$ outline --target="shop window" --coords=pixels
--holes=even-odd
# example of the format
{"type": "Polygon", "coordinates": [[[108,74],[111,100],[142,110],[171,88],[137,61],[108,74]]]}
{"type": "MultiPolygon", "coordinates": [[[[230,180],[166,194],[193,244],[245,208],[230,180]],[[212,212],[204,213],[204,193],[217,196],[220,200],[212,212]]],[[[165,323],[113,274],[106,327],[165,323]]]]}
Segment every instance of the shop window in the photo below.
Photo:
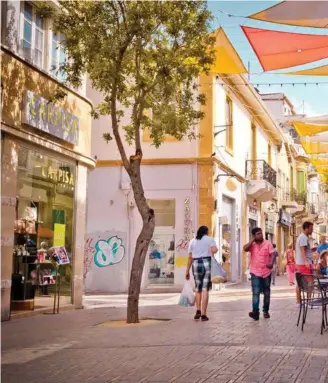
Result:
{"type": "Polygon", "coordinates": [[[230,152],[232,152],[234,143],[233,140],[233,104],[231,98],[228,96],[226,96],[225,110],[225,114],[226,122],[225,121],[226,127],[226,149],[230,152]]]}
{"type": "Polygon", "coordinates": [[[149,283],[154,284],[173,284],[174,282],[175,245],[175,200],[149,200],[148,203],[151,208],[155,210],[156,224],[154,234],[149,247],[149,270],[148,275],[149,283]]]}
{"type": "Polygon", "coordinates": [[[23,22],[23,37],[22,41],[23,55],[25,59],[31,62],[41,68],[43,67],[44,53],[44,24],[45,22],[40,12],[35,9],[30,3],[26,2],[24,3],[23,22]]]}
{"type": "Polygon", "coordinates": [[[35,297],[35,306],[43,306],[53,305],[53,300],[48,298],[54,295],[56,286],[60,283],[60,304],[66,304],[71,303],[72,281],[72,260],[74,195],[75,179],[74,166],[21,146],[18,152],[18,169],[16,201],[16,214],[14,226],[13,267],[12,300],[12,308],[22,309],[14,304],[35,297]]]}
{"type": "Polygon", "coordinates": [[[60,34],[53,33],[52,35],[51,48],[51,66],[50,70],[51,72],[59,81],[64,82],[66,78],[66,76],[63,70],[63,65],[65,64],[67,57],[63,44],[65,40],[65,36],[64,35],[59,33],[60,34]]]}

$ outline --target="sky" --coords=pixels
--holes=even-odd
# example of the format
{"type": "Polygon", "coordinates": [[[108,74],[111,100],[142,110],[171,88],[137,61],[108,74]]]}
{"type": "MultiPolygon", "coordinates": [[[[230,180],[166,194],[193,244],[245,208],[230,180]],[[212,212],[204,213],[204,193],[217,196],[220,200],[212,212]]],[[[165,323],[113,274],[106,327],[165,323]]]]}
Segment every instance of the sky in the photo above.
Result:
{"type": "MultiPolygon", "coordinates": [[[[328,35],[328,28],[324,29],[280,25],[249,19],[246,17],[279,3],[281,1],[236,1],[232,0],[228,1],[213,1],[209,0],[208,3],[209,10],[214,14],[215,18],[212,24],[213,29],[222,27],[247,68],[249,62],[251,74],[250,81],[255,85],[259,83],[302,82],[318,82],[320,86],[312,85],[282,85],[261,86],[257,87],[261,93],[271,93],[284,92],[294,105],[297,113],[304,113],[308,116],[315,116],[324,114],[328,114],[328,76],[297,76],[261,73],[263,70],[254,52],[240,27],[241,25],[253,27],[298,33],[306,33],[328,35]],[[230,17],[226,14],[231,14],[235,17],[230,17]],[[320,84],[320,82],[327,82],[327,84],[320,84]]],[[[328,58],[310,64],[286,69],[286,71],[307,69],[323,65],[328,64],[328,58]]],[[[295,1],[295,7],[297,7],[297,1],[295,1]]]]}

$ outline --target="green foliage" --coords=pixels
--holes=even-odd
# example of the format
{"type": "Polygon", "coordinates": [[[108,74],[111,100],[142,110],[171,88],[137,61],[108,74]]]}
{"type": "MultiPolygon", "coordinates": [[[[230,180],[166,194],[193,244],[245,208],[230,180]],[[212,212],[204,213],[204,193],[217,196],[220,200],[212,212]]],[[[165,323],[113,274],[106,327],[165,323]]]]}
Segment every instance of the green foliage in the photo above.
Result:
{"type": "Polygon", "coordinates": [[[60,11],[55,16],[55,29],[66,36],[65,47],[70,58],[64,69],[69,83],[77,87],[83,74],[87,72],[94,88],[103,93],[104,101],[96,106],[92,116],[112,115],[112,127],[115,136],[115,124],[124,130],[126,138],[131,145],[135,141],[136,147],[140,149],[140,129],[148,128],[154,145],[159,146],[163,141],[166,134],[181,140],[185,135],[193,139],[195,126],[203,116],[198,106],[205,103],[205,96],[199,93],[197,78],[201,72],[208,72],[215,59],[213,47],[215,40],[209,33],[209,24],[212,17],[204,1],[60,1],[60,11]],[[121,127],[122,117],[128,124],[121,127]]]}

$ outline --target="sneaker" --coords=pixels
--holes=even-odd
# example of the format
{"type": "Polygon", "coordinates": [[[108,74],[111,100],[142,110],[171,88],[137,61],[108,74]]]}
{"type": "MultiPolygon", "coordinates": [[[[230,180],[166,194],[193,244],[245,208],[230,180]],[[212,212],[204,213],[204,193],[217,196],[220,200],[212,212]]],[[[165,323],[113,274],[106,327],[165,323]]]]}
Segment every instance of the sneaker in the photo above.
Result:
{"type": "Polygon", "coordinates": [[[265,312],[264,311],[263,316],[265,319],[269,319],[270,318],[270,314],[267,312],[265,312]]]}
{"type": "Polygon", "coordinates": [[[259,313],[257,312],[251,312],[248,314],[250,315],[248,316],[256,321],[260,320],[259,319],[259,313]]]}
{"type": "Polygon", "coordinates": [[[210,319],[205,315],[201,315],[201,321],[207,321],[210,319]]]}
{"type": "Polygon", "coordinates": [[[199,310],[197,310],[195,315],[194,318],[195,320],[199,320],[201,317],[201,311],[199,310]]]}

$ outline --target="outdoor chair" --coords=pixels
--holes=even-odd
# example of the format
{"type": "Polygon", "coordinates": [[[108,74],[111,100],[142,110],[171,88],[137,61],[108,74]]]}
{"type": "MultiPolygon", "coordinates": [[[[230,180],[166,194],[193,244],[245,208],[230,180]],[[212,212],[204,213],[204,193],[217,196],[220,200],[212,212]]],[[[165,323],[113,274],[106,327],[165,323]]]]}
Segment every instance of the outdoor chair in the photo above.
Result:
{"type": "Polygon", "coordinates": [[[318,276],[311,274],[307,274],[295,273],[298,288],[299,288],[301,297],[299,313],[297,324],[298,327],[302,316],[302,325],[301,329],[303,331],[306,320],[308,309],[310,307],[322,307],[321,330],[321,334],[323,334],[323,330],[327,329],[328,325],[327,312],[327,308],[328,302],[327,291],[328,283],[322,283],[322,280],[318,276]]]}

